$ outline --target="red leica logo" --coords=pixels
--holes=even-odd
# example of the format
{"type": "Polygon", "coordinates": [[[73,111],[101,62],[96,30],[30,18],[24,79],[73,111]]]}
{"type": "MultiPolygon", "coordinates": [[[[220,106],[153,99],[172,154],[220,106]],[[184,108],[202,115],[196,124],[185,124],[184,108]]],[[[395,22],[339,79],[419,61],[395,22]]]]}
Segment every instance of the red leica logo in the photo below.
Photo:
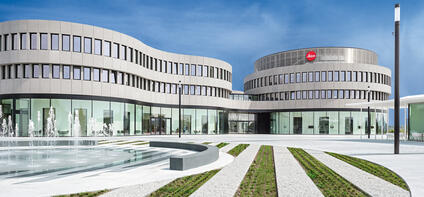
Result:
{"type": "Polygon", "coordinates": [[[306,55],[306,59],[309,61],[313,61],[316,57],[316,53],[313,51],[309,51],[306,55]]]}

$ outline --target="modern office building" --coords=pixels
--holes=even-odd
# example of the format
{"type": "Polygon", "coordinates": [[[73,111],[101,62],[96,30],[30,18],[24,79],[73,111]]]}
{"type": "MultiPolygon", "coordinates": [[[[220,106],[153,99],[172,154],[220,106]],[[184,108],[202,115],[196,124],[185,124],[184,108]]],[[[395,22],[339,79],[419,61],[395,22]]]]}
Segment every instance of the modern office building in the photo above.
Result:
{"type": "MultiPolygon", "coordinates": [[[[386,100],[391,92],[390,80],[391,74],[389,69],[379,65],[376,53],[364,49],[344,47],[324,47],[293,50],[281,52],[263,57],[255,62],[255,72],[246,77],[244,83],[245,92],[232,90],[232,67],[227,62],[213,58],[176,54],[155,49],[132,37],[115,31],[89,25],[58,21],[30,20],[0,22],[0,96],[2,108],[2,119],[7,125],[9,117],[16,130],[17,136],[28,136],[28,124],[33,121],[36,136],[46,136],[46,127],[53,121],[56,131],[56,136],[85,136],[104,135],[106,129],[116,135],[175,134],[179,132],[179,86],[182,94],[182,134],[270,133],[275,134],[360,134],[365,132],[367,122],[367,110],[359,107],[347,107],[346,104],[366,101],[369,94],[370,100],[386,100]],[[80,131],[76,134],[75,129],[77,121],[80,131]],[[53,110],[54,118],[48,112],[53,110]]],[[[380,133],[385,131],[387,123],[387,110],[373,109],[371,113],[372,133],[380,133]]]]}

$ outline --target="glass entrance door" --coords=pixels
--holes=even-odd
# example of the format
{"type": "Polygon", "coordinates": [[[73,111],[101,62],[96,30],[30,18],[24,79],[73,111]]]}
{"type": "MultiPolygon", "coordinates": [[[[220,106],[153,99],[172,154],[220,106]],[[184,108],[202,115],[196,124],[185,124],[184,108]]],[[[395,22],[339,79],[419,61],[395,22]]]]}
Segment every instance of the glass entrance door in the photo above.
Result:
{"type": "Polygon", "coordinates": [[[172,134],[170,133],[171,129],[171,120],[170,118],[152,117],[151,120],[151,124],[150,124],[152,128],[151,129],[151,134],[159,135],[172,134]]]}
{"type": "Polygon", "coordinates": [[[329,134],[329,117],[320,117],[319,120],[319,134],[329,134]]]}
{"type": "Polygon", "coordinates": [[[294,134],[302,134],[302,117],[293,117],[293,130],[294,134]]]}
{"type": "Polygon", "coordinates": [[[345,134],[353,134],[353,118],[351,117],[345,117],[345,134]]]}

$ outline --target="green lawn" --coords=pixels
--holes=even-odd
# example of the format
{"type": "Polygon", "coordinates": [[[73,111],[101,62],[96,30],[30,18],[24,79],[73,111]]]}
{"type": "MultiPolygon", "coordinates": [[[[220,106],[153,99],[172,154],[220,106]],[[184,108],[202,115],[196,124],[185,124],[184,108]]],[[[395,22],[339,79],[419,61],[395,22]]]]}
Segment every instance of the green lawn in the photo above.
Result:
{"type": "Polygon", "coordinates": [[[148,196],[155,197],[162,197],[166,196],[175,197],[186,197],[190,195],[194,192],[212,177],[221,169],[217,169],[199,174],[179,178],[164,186],[159,189],[148,196]]]}
{"type": "Polygon", "coordinates": [[[131,144],[145,142],[143,141],[140,140],[136,141],[129,141],[116,144],[117,145],[122,145],[131,144]]]}
{"type": "Polygon", "coordinates": [[[361,159],[344,155],[329,152],[325,152],[328,154],[334,157],[352,165],[369,173],[381,178],[408,191],[410,191],[408,186],[404,180],[395,173],[387,168],[383,166],[374,163],[361,159]]]}
{"type": "Polygon", "coordinates": [[[111,190],[106,189],[104,190],[102,190],[90,192],[83,192],[74,194],[62,195],[54,196],[57,197],[95,197],[100,196],[100,195],[110,191],[111,190]]]}
{"type": "Polygon", "coordinates": [[[143,142],[134,144],[132,145],[145,145],[150,143],[148,142],[143,142]]]}
{"type": "Polygon", "coordinates": [[[275,175],[274,161],[273,154],[273,150],[272,146],[261,146],[256,156],[244,178],[237,191],[235,196],[277,196],[276,180],[275,175]]]}
{"type": "Polygon", "coordinates": [[[235,157],[237,156],[250,145],[248,144],[240,144],[238,145],[229,151],[228,153],[234,156],[235,157]]]}
{"type": "Polygon", "coordinates": [[[223,143],[219,143],[217,146],[216,144],[216,147],[221,148],[229,144],[230,143],[221,142],[223,143]]]}
{"type": "Polygon", "coordinates": [[[289,150],[301,165],[304,169],[307,174],[321,191],[324,196],[341,196],[345,197],[350,196],[368,196],[368,195],[348,181],[329,168],[309,154],[302,149],[298,148],[288,148],[289,150]]]}
{"type": "Polygon", "coordinates": [[[207,145],[213,143],[211,142],[204,142],[201,144],[203,144],[207,145]]]}

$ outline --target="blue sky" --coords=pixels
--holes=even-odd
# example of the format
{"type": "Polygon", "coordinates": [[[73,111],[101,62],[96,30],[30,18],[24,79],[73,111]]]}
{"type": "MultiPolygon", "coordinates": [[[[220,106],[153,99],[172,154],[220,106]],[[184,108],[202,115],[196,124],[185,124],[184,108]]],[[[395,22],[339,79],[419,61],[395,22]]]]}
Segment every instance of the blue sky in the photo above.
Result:
{"type": "Polygon", "coordinates": [[[226,0],[204,1],[161,0],[127,1],[76,1],[38,1],[2,0],[0,4],[0,21],[23,19],[39,19],[62,20],[99,26],[115,30],[132,36],[155,48],[167,51],[179,53],[212,57],[224,60],[233,66],[233,89],[243,90],[243,77],[253,72],[253,64],[256,59],[268,54],[291,49],[321,46],[349,46],[370,49],[378,53],[380,64],[393,69],[394,38],[391,34],[394,30],[393,19],[393,8],[395,3],[401,3],[401,92],[401,96],[424,93],[424,54],[422,46],[424,46],[424,1],[412,0],[405,1],[375,0],[363,0],[347,1],[333,0],[259,1],[234,1],[226,0]]]}

